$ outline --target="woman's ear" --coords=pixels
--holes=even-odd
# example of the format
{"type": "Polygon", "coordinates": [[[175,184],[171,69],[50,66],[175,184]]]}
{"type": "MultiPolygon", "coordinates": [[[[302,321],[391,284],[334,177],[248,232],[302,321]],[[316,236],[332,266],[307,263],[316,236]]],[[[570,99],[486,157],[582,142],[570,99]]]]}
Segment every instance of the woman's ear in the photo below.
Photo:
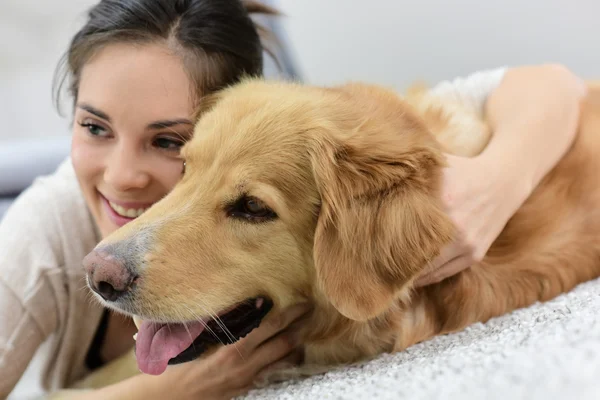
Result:
{"type": "Polygon", "coordinates": [[[318,282],[325,295],[340,313],[353,320],[366,320],[377,316],[386,311],[399,296],[409,294],[410,286],[428,264],[453,237],[454,227],[445,212],[438,194],[444,160],[434,141],[420,124],[409,124],[404,132],[387,134],[378,133],[364,126],[346,138],[329,135],[319,140],[312,154],[313,170],[322,201],[322,205],[315,236],[314,257],[318,282]]]}

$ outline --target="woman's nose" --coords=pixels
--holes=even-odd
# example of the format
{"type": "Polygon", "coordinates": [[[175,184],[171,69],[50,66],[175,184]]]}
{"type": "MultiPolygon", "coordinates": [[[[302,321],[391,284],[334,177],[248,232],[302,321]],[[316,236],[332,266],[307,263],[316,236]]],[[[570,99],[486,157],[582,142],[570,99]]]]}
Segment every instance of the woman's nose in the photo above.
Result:
{"type": "Polygon", "coordinates": [[[133,151],[124,149],[116,149],[108,161],[104,173],[104,181],[119,191],[124,191],[132,189],[140,189],[146,187],[150,182],[151,177],[144,167],[144,163],[133,151]]]}

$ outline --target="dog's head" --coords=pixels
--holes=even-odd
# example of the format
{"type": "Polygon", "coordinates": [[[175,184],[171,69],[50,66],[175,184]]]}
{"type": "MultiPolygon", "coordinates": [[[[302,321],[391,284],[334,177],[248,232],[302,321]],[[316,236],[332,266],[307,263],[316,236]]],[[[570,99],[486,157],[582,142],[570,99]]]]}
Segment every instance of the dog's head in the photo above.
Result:
{"type": "Polygon", "coordinates": [[[450,239],[453,227],[443,211],[437,194],[443,158],[423,122],[407,106],[390,93],[364,86],[350,86],[340,89],[321,89],[294,84],[247,80],[214,96],[214,105],[201,116],[193,139],[184,147],[185,171],[182,179],[172,192],[141,216],[105,239],[85,261],[89,284],[102,295],[110,306],[155,322],[178,323],[221,316],[235,338],[255,326],[273,304],[277,309],[305,299],[330,304],[348,319],[364,321],[384,313],[398,296],[406,292],[414,278],[450,239]],[[237,321],[227,323],[227,311],[237,313],[237,321]],[[239,305],[245,304],[252,318],[242,315],[239,305]]]}

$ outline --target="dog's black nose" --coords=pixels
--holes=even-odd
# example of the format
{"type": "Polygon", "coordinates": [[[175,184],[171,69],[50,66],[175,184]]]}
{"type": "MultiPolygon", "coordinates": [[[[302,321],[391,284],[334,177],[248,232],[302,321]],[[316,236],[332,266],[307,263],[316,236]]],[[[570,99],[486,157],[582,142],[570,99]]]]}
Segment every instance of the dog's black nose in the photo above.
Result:
{"type": "Polygon", "coordinates": [[[129,291],[136,277],[126,268],[124,264],[113,257],[95,250],[94,250],[86,256],[83,261],[84,269],[86,270],[89,286],[106,301],[112,302],[117,300],[123,295],[129,291]]]}
{"type": "Polygon", "coordinates": [[[97,293],[104,299],[107,301],[115,301],[126,291],[122,290],[118,290],[113,287],[109,282],[103,281],[98,282],[92,281],[92,289],[97,293]]]}

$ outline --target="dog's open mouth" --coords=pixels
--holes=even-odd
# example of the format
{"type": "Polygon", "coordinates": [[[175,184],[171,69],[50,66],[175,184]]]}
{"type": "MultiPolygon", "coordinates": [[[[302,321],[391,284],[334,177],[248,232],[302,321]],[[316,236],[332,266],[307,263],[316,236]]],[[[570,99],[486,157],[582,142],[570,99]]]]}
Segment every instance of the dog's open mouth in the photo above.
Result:
{"type": "Polygon", "coordinates": [[[204,321],[165,324],[148,321],[136,322],[138,329],[136,340],[136,356],[139,369],[144,373],[154,375],[160,375],[165,371],[168,365],[183,363],[197,358],[212,345],[219,344],[231,344],[244,337],[258,326],[273,306],[273,302],[269,298],[259,297],[246,300],[219,314],[218,320],[211,318],[204,321]]]}

